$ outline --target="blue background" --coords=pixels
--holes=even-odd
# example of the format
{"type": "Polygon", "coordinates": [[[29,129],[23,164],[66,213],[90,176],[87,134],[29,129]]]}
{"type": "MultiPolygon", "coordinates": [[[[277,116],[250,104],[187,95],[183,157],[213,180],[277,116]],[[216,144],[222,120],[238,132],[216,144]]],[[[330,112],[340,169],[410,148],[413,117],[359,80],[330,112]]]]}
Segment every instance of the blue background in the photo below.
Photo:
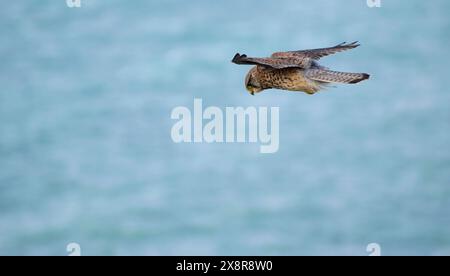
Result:
{"type": "Polygon", "coordinates": [[[450,34],[449,1],[382,1],[382,8],[368,8],[365,0],[335,1],[326,0],[308,1],[206,1],[82,0],[82,8],[69,9],[64,0],[24,0],[3,2],[0,15],[0,255],[66,255],[66,244],[74,241],[81,245],[83,255],[161,255],[348,255],[367,255],[366,244],[375,242],[381,245],[383,255],[413,254],[426,255],[450,254],[450,92],[448,78],[450,34]],[[339,70],[372,73],[371,80],[352,86],[340,85],[313,96],[300,93],[268,91],[252,97],[244,90],[243,81],[248,68],[229,63],[235,52],[264,57],[275,51],[324,47],[355,40],[362,42],[360,48],[321,60],[324,65],[339,70]],[[194,98],[202,98],[204,106],[280,106],[280,151],[272,155],[261,155],[257,144],[174,144],[170,136],[172,108],[182,105],[192,108],[194,98]]]}

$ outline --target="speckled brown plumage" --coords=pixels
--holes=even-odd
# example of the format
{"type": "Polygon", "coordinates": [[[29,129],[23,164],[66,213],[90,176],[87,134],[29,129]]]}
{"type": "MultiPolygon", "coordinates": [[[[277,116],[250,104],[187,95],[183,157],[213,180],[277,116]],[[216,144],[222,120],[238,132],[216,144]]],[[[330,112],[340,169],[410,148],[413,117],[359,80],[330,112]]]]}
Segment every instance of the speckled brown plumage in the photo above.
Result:
{"type": "Polygon", "coordinates": [[[332,71],[318,64],[317,60],[322,57],[346,50],[355,48],[360,45],[355,42],[349,44],[343,43],[333,47],[308,50],[284,52],[278,52],[273,54],[267,58],[252,58],[245,55],[236,54],[232,62],[238,64],[255,65],[246,76],[245,85],[247,89],[251,94],[258,93],[264,90],[272,88],[293,91],[302,91],[312,95],[328,83],[357,83],[370,77],[367,73],[349,73],[332,71]]]}

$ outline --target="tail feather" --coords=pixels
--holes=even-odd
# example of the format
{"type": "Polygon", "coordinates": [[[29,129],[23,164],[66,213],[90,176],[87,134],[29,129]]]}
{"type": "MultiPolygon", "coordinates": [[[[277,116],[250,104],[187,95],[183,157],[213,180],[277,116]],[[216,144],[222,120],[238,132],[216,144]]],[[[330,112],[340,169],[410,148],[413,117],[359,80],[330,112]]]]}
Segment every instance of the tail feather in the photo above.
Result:
{"type": "Polygon", "coordinates": [[[351,73],[332,71],[328,70],[316,69],[306,70],[306,77],[318,81],[328,83],[343,83],[354,84],[370,78],[370,75],[365,73],[351,73]]]}

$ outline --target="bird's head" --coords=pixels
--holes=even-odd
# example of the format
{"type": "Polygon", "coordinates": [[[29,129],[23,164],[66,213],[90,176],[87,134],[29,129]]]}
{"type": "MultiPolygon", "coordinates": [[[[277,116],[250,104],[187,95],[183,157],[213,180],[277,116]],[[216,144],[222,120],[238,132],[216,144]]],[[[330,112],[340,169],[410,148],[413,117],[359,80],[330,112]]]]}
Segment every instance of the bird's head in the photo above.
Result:
{"type": "Polygon", "coordinates": [[[253,67],[247,74],[245,80],[245,86],[248,92],[252,95],[253,95],[262,91],[263,89],[260,84],[258,80],[257,69],[257,67],[253,67]]]}

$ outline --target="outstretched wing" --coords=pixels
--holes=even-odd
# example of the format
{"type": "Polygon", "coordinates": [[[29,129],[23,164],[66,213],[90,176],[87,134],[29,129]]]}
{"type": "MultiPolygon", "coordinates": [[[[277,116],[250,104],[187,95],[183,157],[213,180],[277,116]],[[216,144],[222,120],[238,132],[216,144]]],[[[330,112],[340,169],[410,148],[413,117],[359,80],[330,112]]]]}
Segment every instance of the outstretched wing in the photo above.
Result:
{"type": "Polygon", "coordinates": [[[258,65],[262,66],[276,69],[295,68],[307,68],[311,65],[311,60],[306,58],[298,57],[294,56],[284,57],[257,58],[252,58],[245,55],[241,55],[238,52],[231,61],[236,64],[253,65],[258,65]]]}
{"type": "Polygon", "coordinates": [[[290,58],[288,57],[307,58],[317,60],[323,57],[358,47],[360,44],[356,41],[348,44],[344,42],[333,47],[305,50],[296,51],[282,52],[274,53],[271,58],[290,58]]]}

